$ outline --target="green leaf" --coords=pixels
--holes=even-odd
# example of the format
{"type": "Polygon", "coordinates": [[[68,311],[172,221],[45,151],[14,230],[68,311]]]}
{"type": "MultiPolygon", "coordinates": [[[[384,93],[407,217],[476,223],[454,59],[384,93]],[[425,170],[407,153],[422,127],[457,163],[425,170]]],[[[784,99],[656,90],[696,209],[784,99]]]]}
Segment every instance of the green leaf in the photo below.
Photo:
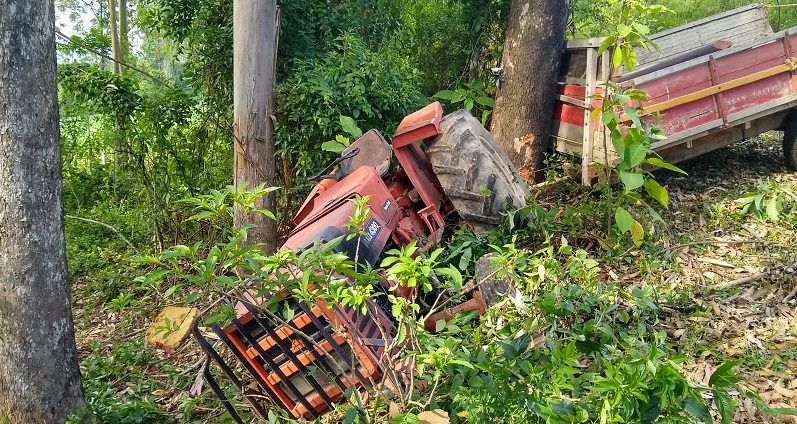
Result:
{"type": "Polygon", "coordinates": [[[713,424],[713,419],[708,408],[703,400],[694,396],[689,396],[691,397],[687,398],[684,404],[684,410],[686,411],[700,422],[707,424],[713,424]]]}
{"type": "Polygon", "coordinates": [[[615,221],[617,226],[621,233],[625,233],[630,230],[634,222],[635,222],[633,218],[630,213],[621,207],[618,207],[615,213],[615,221]]]}
{"type": "Polygon", "coordinates": [[[768,405],[760,396],[757,392],[748,390],[741,389],[742,393],[747,397],[753,400],[757,407],[768,417],[772,417],[780,415],[788,415],[797,416],[797,408],[773,408],[768,405]]]}
{"type": "Polygon", "coordinates": [[[767,203],[767,207],[766,209],[767,215],[772,222],[776,222],[779,221],[779,217],[778,198],[777,196],[772,196],[767,203]]]}
{"type": "Polygon", "coordinates": [[[637,142],[633,142],[627,145],[627,151],[625,155],[624,160],[625,164],[630,168],[636,167],[642,163],[647,155],[647,150],[645,146],[641,143],[637,142]]]}
{"type": "Polygon", "coordinates": [[[478,80],[472,80],[472,81],[465,83],[465,85],[469,90],[473,90],[474,91],[479,92],[484,90],[484,84],[482,81],[478,80]]]}
{"type": "Polygon", "coordinates": [[[619,171],[620,178],[627,191],[634,190],[642,186],[644,182],[644,175],[639,173],[633,172],[623,171],[619,171]]]}
{"type": "Polygon", "coordinates": [[[345,146],[337,141],[333,140],[332,140],[322,143],[321,148],[322,150],[334,153],[340,153],[348,146],[345,146]]]}
{"type": "Polygon", "coordinates": [[[659,183],[652,179],[646,179],[644,182],[645,189],[650,197],[656,200],[663,206],[666,208],[668,207],[669,197],[667,190],[662,187],[659,183]]]}
{"type": "Polygon", "coordinates": [[[723,390],[714,389],[713,392],[714,401],[721,418],[721,424],[732,424],[735,413],[736,406],[734,400],[723,390]]]}
{"type": "Polygon", "coordinates": [[[495,103],[493,99],[483,94],[476,98],[476,102],[483,106],[494,107],[495,103]]]}
{"type": "Polygon", "coordinates": [[[156,270],[146,275],[142,282],[146,285],[149,285],[155,282],[159,282],[168,274],[172,272],[171,270],[156,270]]]}
{"type": "Polygon", "coordinates": [[[347,133],[356,139],[362,136],[362,131],[357,125],[353,118],[344,115],[340,115],[340,124],[342,129],[347,133]]]}
{"type": "Polygon", "coordinates": [[[684,171],[676,166],[666,162],[658,158],[647,158],[644,162],[651,165],[661,168],[680,173],[684,175],[689,175],[684,171]]]}
{"type": "Polygon", "coordinates": [[[470,369],[474,369],[474,365],[469,362],[462,360],[451,360],[450,363],[453,364],[460,365],[470,369]]]}
{"type": "Polygon", "coordinates": [[[617,121],[617,117],[613,112],[609,111],[603,111],[599,108],[595,108],[590,114],[590,119],[593,120],[597,118],[599,113],[601,118],[601,123],[604,125],[608,125],[613,121],[617,121]]]}
{"type": "Polygon", "coordinates": [[[474,106],[474,100],[470,98],[466,99],[465,98],[464,106],[467,111],[472,111],[472,110],[474,106]]]}
{"type": "Polygon", "coordinates": [[[742,362],[738,360],[727,362],[719,366],[711,375],[709,381],[709,385],[712,387],[716,387],[721,388],[728,387],[736,383],[739,379],[733,368],[742,362]]]}
{"type": "Polygon", "coordinates": [[[186,304],[190,304],[195,302],[200,299],[201,294],[198,292],[192,292],[186,297],[185,302],[186,304]]]}
{"type": "Polygon", "coordinates": [[[282,313],[285,320],[289,322],[294,318],[295,314],[294,310],[290,307],[289,303],[287,301],[283,303],[283,309],[282,313]]]}
{"type": "Polygon", "coordinates": [[[445,329],[446,325],[446,321],[442,319],[435,322],[435,332],[438,333],[439,333],[445,329]]]}
{"type": "Polygon", "coordinates": [[[658,222],[662,224],[666,224],[658,212],[648,205],[646,205],[647,210],[651,217],[658,222]]]}
{"type": "Polygon", "coordinates": [[[649,34],[651,30],[648,26],[641,24],[637,23],[633,23],[632,25],[635,30],[641,35],[645,35],[649,34]]]}
{"type": "Polygon", "coordinates": [[[638,221],[634,220],[632,224],[631,230],[632,239],[636,247],[640,247],[644,238],[644,233],[645,235],[644,229],[638,221]]]}
{"type": "Polygon", "coordinates": [[[626,148],[627,145],[621,134],[616,129],[611,131],[611,138],[612,144],[615,150],[618,154],[623,156],[627,153],[626,148]]]}
{"type": "Polygon", "coordinates": [[[468,386],[473,387],[480,387],[484,386],[484,380],[478,375],[472,375],[468,380],[468,386]]]}
{"type": "Polygon", "coordinates": [[[620,48],[616,48],[613,53],[612,63],[614,68],[618,68],[622,63],[623,62],[623,58],[622,49],[620,48]]]}
{"type": "Polygon", "coordinates": [[[603,41],[599,47],[597,54],[599,56],[605,51],[615,44],[617,37],[614,35],[608,37],[603,41]]]}
{"type": "Polygon", "coordinates": [[[621,23],[617,25],[617,31],[620,37],[624,38],[631,34],[633,30],[630,26],[621,23]]]}
{"type": "Polygon", "coordinates": [[[193,220],[196,221],[206,219],[212,217],[216,215],[214,212],[210,211],[203,211],[201,212],[196,214],[190,217],[189,220],[193,220]]]}
{"type": "Polygon", "coordinates": [[[180,286],[181,285],[177,284],[170,287],[164,292],[163,297],[167,297],[167,298],[172,296],[180,286]]]}
{"type": "MultiPolygon", "coordinates": [[[[642,124],[639,115],[639,111],[636,107],[628,106],[624,106],[623,111],[637,128],[641,128],[642,124]]],[[[622,103],[625,104],[625,102],[622,103]]]]}
{"type": "Polygon", "coordinates": [[[357,418],[358,414],[358,411],[356,407],[350,407],[346,412],[343,420],[343,424],[353,424],[357,418]]]}
{"type": "Polygon", "coordinates": [[[623,61],[624,65],[627,70],[633,70],[636,66],[638,62],[636,51],[630,46],[626,45],[622,47],[624,51],[623,54],[623,61]]]}
{"type": "Polygon", "coordinates": [[[435,270],[435,274],[444,275],[450,278],[454,284],[454,288],[458,291],[462,288],[463,278],[461,272],[457,269],[452,266],[447,267],[449,268],[439,268],[435,270]]]}
{"type": "Polygon", "coordinates": [[[460,94],[454,91],[450,90],[443,90],[432,96],[435,98],[448,101],[453,103],[461,100],[460,94]]]}
{"type": "Polygon", "coordinates": [[[492,110],[487,109],[482,111],[482,118],[481,120],[482,126],[487,126],[487,122],[489,118],[492,113],[492,110]]]}

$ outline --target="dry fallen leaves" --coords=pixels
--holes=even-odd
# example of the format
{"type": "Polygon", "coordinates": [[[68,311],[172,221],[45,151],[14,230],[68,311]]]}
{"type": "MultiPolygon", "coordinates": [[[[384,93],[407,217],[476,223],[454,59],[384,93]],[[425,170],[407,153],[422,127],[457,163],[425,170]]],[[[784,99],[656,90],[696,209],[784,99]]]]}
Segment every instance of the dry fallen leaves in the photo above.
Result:
{"type": "Polygon", "coordinates": [[[421,424],[449,424],[450,422],[449,417],[447,412],[442,410],[437,409],[435,410],[422,412],[418,416],[421,424]]]}

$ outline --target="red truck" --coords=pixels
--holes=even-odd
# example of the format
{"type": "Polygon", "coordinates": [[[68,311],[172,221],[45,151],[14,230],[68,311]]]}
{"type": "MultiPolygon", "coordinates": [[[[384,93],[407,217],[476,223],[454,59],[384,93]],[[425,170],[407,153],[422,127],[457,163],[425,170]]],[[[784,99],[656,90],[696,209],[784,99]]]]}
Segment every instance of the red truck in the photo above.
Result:
{"type": "Polygon", "coordinates": [[[772,130],[784,130],[784,154],[788,168],[797,170],[797,115],[792,115],[797,99],[797,27],[773,34],[763,4],[753,4],[651,35],[660,51],[638,52],[640,66],[632,72],[610,74],[610,51],[597,55],[602,38],[568,41],[560,76],[558,102],[552,132],[556,151],[581,156],[582,183],[589,184],[595,177],[593,165],[611,163],[617,158],[603,125],[588,118],[596,97],[607,78],[623,87],[634,87],[648,92],[649,100],[642,105],[646,121],[653,122],[653,114],[661,114],[661,120],[655,123],[667,134],[667,139],[652,144],[652,150],[670,163],[677,163],[772,130]]]}

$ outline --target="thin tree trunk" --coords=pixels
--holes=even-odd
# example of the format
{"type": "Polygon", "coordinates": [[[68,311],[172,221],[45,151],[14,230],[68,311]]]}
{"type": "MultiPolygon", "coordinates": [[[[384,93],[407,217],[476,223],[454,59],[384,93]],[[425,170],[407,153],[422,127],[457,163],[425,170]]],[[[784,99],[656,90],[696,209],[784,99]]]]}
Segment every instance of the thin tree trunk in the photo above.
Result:
{"type": "Polygon", "coordinates": [[[543,176],[541,171],[543,154],[548,144],[558,73],[565,40],[566,25],[569,11],[569,0],[513,0],[507,25],[502,61],[503,78],[497,93],[492,124],[492,133],[519,169],[523,178],[530,182],[540,180],[543,176]]]}
{"type": "MultiPolygon", "coordinates": [[[[119,14],[119,30],[120,60],[125,63],[127,63],[129,59],[129,30],[128,15],[127,0],[118,0],[119,14]]],[[[121,72],[126,74],[127,68],[125,67],[121,67],[121,72]]]]}
{"type": "Polygon", "coordinates": [[[116,0],[108,0],[111,42],[112,44],[112,55],[115,61],[112,63],[113,67],[113,72],[117,74],[121,74],[121,65],[117,62],[120,61],[122,56],[117,22],[118,22],[117,4],[116,0]]]}
{"type": "Polygon", "coordinates": [[[54,2],[10,0],[0,3],[0,132],[0,422],[38,424],[63,423],[81,407],[83,398],[73,326],[65,249],[56,75],[54,2]]]}
{"type": "MultiPolygon", "coordinates": [[[[278,8],[274,0],[233,0],[234,52],[234,141],[235,145],[234,168],[234,183],[236,187],[246,183],[250,189],[262,183],[274,185],[275,175],[274,127],[273,120],[275,105],[275,76],[278,28],[278,8]]],[[[277,243],[276,222],[259,214],[244,216],[238,207],[234,219],[236,228],[249,224],[255,226],[249,232],[251,242],[264,243],[266,252],[274,252],[277,243]]],[[[275,196],[271,194],[260,199],[257,207],[275,210],[275,196]]]]}
{"type": "MultiPolygon", "coordinates": [[[[126,5],[123,10],[122,5],[126,0],[108,0],[111,38],[112,44],[113,68],[113,72],[120,75],[125,72],[125,67],[121,66],[121,62],[125,62],[125,58],[124,51],[126,42],[126,32],[120,33],[119,26],[124,32],[127,25],[126,5]],[[116,22],[123,22],[120,26],[116,22]],[[117,11],[117,6],[122,12],[117,11]]],[[[115,169],[120,166],[124,168],[128,166],[130,162],[130,153],[128,150],[126,123],[129,117],[117,115],[115,125],[116,131],[114,145],[115,169]]]]}

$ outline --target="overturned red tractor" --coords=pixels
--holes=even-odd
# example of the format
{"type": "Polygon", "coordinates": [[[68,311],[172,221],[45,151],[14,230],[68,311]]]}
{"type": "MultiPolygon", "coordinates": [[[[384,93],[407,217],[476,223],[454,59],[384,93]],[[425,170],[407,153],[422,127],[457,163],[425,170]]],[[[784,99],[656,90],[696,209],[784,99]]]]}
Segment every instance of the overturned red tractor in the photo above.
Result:
{"type": "MultiPolygon", "coordinates": [[[[459,217],[477,230],[497,224],[505,210],[523,205],[528,191],[514,167],[481,124],[466,111],[458,111],[444,117],[440,104],[436,102],[404,118],[392,139],[392,148],[377,130],[369,131],[345,149],[329,167],[314,177],[318,182],[302,205],[293,221],[295,225],[282,249],[301,250],[345,235],[354,210],[354,199],[367,196],[370,213],[360,236],[337,245],[336,250],[361,263],[376,265],[388,249],[415,241],[421,246],[430,247],[442,241],[445,223],[459,217]]],[[[208,327],[223,348],[218,348],[198,326],[194,328],[194,335],[206,353],[250,403],[255,413],[265,418],[270,405],[279,405],[296,419],[314,419],[333,409],[348,390],[366,389],[382,379],[386,367],[395,366],[382,360],[396,329],[389,312],[374,300],[368,300],[367,313],[318,300],[311,304],[288,299],[292,312],[286,319],[275,320],[262,312],[255,302],[236,302],[237,318],[224,329],[213,323],[208,327]]],[[[204,376],[236,422],[244,423],[240,416],[207,367],[204,376]]],[[[476,309],[483,313],[485,306],[483,298],[476,292],[469,301],[441,314],[443,319],[455,312],[476,309]]]]}

